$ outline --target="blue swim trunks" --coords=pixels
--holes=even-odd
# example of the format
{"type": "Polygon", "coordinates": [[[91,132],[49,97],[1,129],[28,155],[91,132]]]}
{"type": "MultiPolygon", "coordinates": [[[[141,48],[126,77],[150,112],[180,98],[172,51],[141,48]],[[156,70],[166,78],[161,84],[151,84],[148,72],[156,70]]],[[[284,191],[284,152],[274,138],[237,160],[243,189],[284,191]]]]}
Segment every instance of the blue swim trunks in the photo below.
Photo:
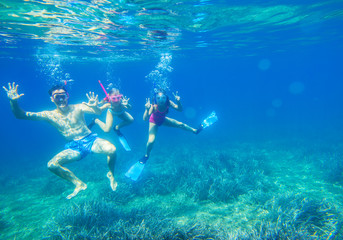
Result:
{"type": "Polygon", "coordinates": [[[85,157],[90,153],[91,153],[91,149],[95,140],[98,138],[97,135],[98,134],[92,134],[92,133],[79,140],[74,140],[69,142],[65,145],[65,149],[69,149],[74,150],[80,152],[81,156],[81,159],[85,157]]]}

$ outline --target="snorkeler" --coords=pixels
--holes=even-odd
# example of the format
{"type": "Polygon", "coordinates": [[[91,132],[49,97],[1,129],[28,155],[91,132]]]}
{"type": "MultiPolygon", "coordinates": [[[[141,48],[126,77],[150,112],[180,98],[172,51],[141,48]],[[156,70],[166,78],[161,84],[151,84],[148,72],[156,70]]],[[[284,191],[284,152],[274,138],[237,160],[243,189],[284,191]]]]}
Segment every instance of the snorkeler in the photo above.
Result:
{"type": "Polygon", "coordinates": [[[146,145],[146,152],[144,156],[137,162],[133,165],[125,175],[135,181],[137,180],[145,165],[149,157],[154,144],[157,132],[159,127],[163,125],[164,126],[180,128],[193,133],[198,134],[202,129],[206,128],[216,122],[217,118],[215,114],[211,118],[211,115],[203,121],[200,125],[198,129],[193,128],[186,124],[171,118],[166,117],[169,111],[169,108],[172,108],[178,111],[182,112],[182,106],[180,101],[180,97],[177,91],[175,94],[173,93],[176,103],[170,100],[168,96],[162,91],[157,91],[154,98],[154,104],[150,104],[150,98],[146,99],[145,110],[143,117],[145,121],[149,119],[149,134],[148,141],[146,145]],[[204,123],[209,121],[210,117],[212,122],[208,125],[204,124],[204,123]]]}
{"type": "Polygon", "coordinates": [[[87,127],[92,128],[95,123],[105,132],[109,132],[112,128],[118,136],[120,142],[126,151],[132,151],[126,139],[119,129],[130,124],[135,120],[126,110],[132,109],[129,103],[129,98],[124,97],[119,91],[120,90],[113,88],[108,94],[106,91],[100,81],[99,82],[100,86],[102,87],[106,95],[104,99],[107,103],[100,107],[101,110],[108,109],[106,117],[106,124],[100,120],[95,118],[87,127]],[[114,117],[119,117],[122,121],[118,124],[114,126],[114,117]]]}
{"type": "Polygon", "coordinates": [[[75,186],[74,192],[67,196],[67,200],[73,198],[82,190],[86,189],[87,185],[78,178],[68,169],[64,165],[81,159],[90,153],[97,153],[107,155],[107,162],[109,169],[107,176],[110,181],[110,186],[114,192],[117,187],[117,183],[114,177],[114,169],[116,158],[116,150],[115,146],[106,140],[99,138],[87,128],[84,118],[84,114],[101,114],[101,110],[98,106],[98,96],[91,92],[86,95],[88,99],[88,103],[83,102],[82,104],[69,105],[69,95],[64,85],[59,85],[52,87],[49,91],[51,101],[56,105],[56,109],[51,111],[33,112],[26,112],[21,109],[18,103],[18,99],[25,95],[17,93],[18,85],[8,83],[8,88],[3,87],[10,101],[12,111],[17,119],[46,121],[56,128],[69,142],[65,145],[65,149],[53,157],[47,164],[49,170],[58,176],[74,184],[75,186]]]}

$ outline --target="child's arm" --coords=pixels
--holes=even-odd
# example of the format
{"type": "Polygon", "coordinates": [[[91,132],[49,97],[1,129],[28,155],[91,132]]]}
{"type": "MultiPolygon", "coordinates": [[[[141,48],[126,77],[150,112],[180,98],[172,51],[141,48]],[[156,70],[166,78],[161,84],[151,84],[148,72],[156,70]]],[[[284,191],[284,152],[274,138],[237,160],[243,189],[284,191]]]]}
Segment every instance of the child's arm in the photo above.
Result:
{"type": "Polygon", "coordinates": [[[128,110],[132,108],[131,104],[129,104],[128,100],[129,102],[130,98],[123,97],[122,102],[121,103],[124,108],[128,109],[128,110]]]}
{"type": "MultiPolygon", "coordinates": [[[[110,103],[106,103],[101,106],[99,106],[100,110],[103,111],[106,109],[110,108],[111,106],[111,104],[110,103]]],[[[102,101],[99,103],[101,104],[104,102],[102,101]]]]}
{"type": "Polygon", "coordinates": [[[153,110],[153,106],[150,102],[150,98],[147,98],[146,101],[145,107],[145,111],[143,115],[143,119],[144,121],[148,120],[149,116],[151,115],[153,110]]]}
{"type": "Polygon", "coordinates": [[[180,101],[180,95],[179,97],[178,92],[172,94],[174,95],[176,101],[176,105],[173,101],[170,100],[170,106],[178,111],[180,111],[180,113],[183,109],[182,105],[180,101]]]}

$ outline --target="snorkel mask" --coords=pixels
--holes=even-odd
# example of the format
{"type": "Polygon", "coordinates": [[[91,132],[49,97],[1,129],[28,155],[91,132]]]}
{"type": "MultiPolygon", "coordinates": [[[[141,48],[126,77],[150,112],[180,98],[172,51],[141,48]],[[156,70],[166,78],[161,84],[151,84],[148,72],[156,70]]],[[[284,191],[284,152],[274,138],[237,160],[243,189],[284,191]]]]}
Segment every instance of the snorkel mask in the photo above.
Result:
{"type": "Polygon", "coordinates": [[[104,101],[116,103],[120,102],[123,96],[122,94],[117,94],[119,95],[109,95],[104,98],[104,101]]]}
{"type": "Polygon", "coordinates": [[[119,103],[123,96],[122,94],[110,95],[109,96],[106,90],[100,80],[98,80],[99,83],[106,96],[103,100],[110,103],[119,103]]]}
{"type": "Polygon", "coordinates": [[[53,98],[55,103],[58,105],[63,105],[67,106],[68,104],[69,96],[68,92],[64,92],[60,93],[56,93],[52,94],[52,98],[53,98]]]}

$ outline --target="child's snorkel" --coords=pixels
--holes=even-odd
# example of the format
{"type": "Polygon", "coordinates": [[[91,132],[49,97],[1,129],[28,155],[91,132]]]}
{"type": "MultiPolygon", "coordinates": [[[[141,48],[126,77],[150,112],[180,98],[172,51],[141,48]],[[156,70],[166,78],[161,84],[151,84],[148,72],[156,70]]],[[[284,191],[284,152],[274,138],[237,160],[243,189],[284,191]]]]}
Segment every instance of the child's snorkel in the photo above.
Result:
{"type": "Polygon", "coordinates": [[[106,98],[104,98],[104,100],[110,102],[110,99],[108,94],[106,90],[100,80],[98,80],[99,83],[106,96],[106,98]]]}
{"type": "Polygon", "coordinates": [[[100,85],[101,86],[103,90],[106,95],[106,96],[103,100],[108,102],[111,103],[111,102],[115,103],[119,103],[120,101],[123,97],[123,95],[122,94],[110,95],[112,96],[108,95],[108,94],[106,90],[102,84],[100,80],[98,80],[100,85]]]}

